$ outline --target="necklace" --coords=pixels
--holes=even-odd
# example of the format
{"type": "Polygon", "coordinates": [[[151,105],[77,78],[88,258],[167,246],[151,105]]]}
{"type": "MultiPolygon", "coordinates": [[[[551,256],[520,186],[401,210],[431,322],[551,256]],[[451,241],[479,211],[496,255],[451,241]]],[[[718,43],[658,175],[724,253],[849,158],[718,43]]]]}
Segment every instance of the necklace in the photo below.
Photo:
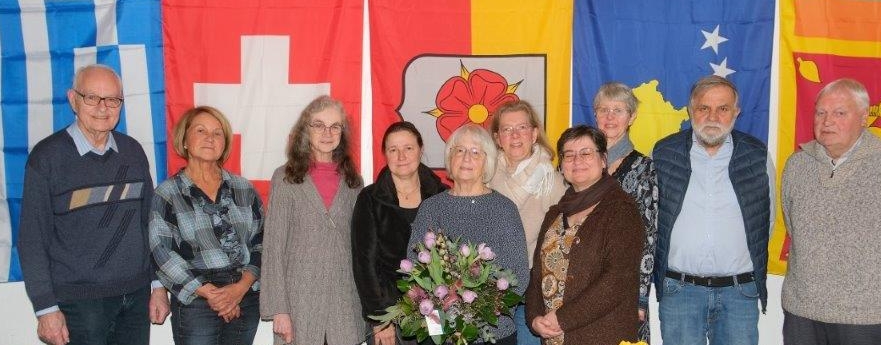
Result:
{"type": "Polygon", "coordinates": [[[409,191],[408,192],[396,191],[399,197],[403,197],[404,200],[409,200],[409,196],[415,192],[415,191],[420,189],[418,185],[417,187],[415,187],[409,191]]]}

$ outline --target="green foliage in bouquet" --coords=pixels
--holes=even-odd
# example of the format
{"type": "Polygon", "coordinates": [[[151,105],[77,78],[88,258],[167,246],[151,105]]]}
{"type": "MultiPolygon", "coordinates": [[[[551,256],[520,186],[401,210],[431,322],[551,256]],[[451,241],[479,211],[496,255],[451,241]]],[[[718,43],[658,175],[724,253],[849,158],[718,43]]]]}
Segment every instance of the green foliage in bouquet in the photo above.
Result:
{"type": "Polygon", "coordinates": [[[435,344],[451,343],[461,345],[473,342],[479,338],[486,342],[496,342],[494,331],[500,315],[511,315],[511,309],[520,302],[521,297],[511,290],[518,283],[515,275],[509,270],[503,270],[492,262],[496,255],[484,242],[477,245],[466,243],[460,245],[458,240],[451,240],[442,233],[428,232],[415,249],[419,261],[402,260],[399,272],[405,276],[396,282],[398,289],[405,294],[396,304],[385,309],[385,314],[369,317],[385,324],[393,323],[398,325],[405,337],[415,337],[420,342],[430,337],[435,344]],[[426,318],[430,318],[442,327],[443,334],[430,336],[426,318]]]}

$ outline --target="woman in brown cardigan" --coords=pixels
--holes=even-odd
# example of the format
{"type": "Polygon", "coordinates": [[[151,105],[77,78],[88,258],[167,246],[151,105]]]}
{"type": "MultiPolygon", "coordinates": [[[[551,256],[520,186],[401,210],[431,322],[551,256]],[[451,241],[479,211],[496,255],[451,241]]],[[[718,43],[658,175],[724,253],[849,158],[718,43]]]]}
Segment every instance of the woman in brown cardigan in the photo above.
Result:
{"type": "Polygon", "coordinates": [[[581,125],[565,130],[557,144],[563,176],[571,186],[557,205],[550,208],[542,225],[527,294],[527,317],[533,330],[542,337],[544,344],[617,344],[623,340],[635,340],[637,336],[637,315],[633,312],[637,307],[637,300],[632,297],[637,294],[639,281],[638,272],[642,247],[643,225],[635,204],[614,179],[606,173],[606,140],[602,132],[592,127],[581,125]]]}

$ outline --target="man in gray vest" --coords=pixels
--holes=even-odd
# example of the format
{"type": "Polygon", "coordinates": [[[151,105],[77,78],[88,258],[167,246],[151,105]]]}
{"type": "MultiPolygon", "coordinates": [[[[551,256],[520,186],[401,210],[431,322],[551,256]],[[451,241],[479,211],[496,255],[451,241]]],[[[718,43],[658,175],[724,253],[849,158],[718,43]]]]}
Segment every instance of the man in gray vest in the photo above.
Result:
{"type": "Polygon", "coordinates": [[[839,79],[828,84],[819,93],[815,104],[814,127],[815,140],[801,145],[802,150],[788,158],[782,179],[782,204],[787,227],[792,240],[787,273],[783,284],[782,301],[784,312],[783,340],[785,344],[811,345],[830,344],[865,345],[881,343],[881,295],[877,284],[881,273],[881,218],[872,212],[881,204],[881,180],[878,175],[881,164],[881,141],[866,129],[870,103],[867,91],[863,85],[852,79],[839,79]]]}
{"type": "Polygon", "coordinates": [[[662,339],[665,344],[733,344],[754,345],[758,343],[759,303],[764,311],[767,298],[766,285],[767,244],[769,236],[772,193],[766,145],[758,139],[733,129],[735,120],[740,113],[737,90],[732,82],[717,76],[709,76],[699,80],[692,88],[688,107],[692,128],[666,137],[655,145],[653,156],[658,177],[659,202],[658,239],[655,262],[654,280],[658,293],[662,339]]]}

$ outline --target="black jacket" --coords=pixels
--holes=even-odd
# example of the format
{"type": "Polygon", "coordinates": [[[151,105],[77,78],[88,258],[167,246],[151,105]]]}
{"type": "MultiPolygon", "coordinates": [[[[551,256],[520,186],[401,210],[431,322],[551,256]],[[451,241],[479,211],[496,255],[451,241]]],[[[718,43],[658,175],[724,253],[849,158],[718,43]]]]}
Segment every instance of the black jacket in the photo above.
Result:
{"type": "MultiPolygon", "coordinates": [[[[375,183],[364,188],[360,193],[354,207],[351,230],[354,279],[357,287],[362,307],[363,316],[383,314],[384,309],[396,303],[401,295],[395,283],[400,277],[398,270],[402,259],[406,258],[408,241],[411,233],[411,225],[404,215],[404,210],[398,206],[398,200],[390,170],[385,166],[380,172],[375,183]]],[[[448,189],[427,165],[420,164],[418,170],[422,200],[448,189]]]]}

